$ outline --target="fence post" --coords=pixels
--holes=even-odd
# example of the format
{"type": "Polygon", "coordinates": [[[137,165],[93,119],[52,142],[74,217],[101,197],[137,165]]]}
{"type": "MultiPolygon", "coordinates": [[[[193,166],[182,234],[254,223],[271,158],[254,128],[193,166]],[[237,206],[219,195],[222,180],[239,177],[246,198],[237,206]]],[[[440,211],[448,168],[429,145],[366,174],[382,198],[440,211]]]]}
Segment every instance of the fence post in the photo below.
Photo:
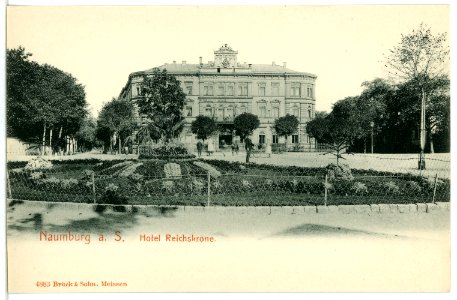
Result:
{"type": "Polygon", "coordinates": [[[13,198],[12,195],[11,187],[10,182],[9,175],[9,171],[8,169],[6,173],[7,179],[7,186],[9,198],[11,199],[13,198]]]}
{"type": "Polygon", "coordinates": [[[433,197],[432,202],[434,205],[435,203],[435,199],[437,184],[437,173],[436,173],[434,181],[433,197]]]}
{"type": "Polygon", "coordinates": [[[93,198],[94,204],[96,204],[96,193],[95,184],[95,180],[94,171],[91,175],[92,184],[92,188],[93,198]]]}
{"type": "Polygon", "coordinates": [[[208,183],[207,192],[207,205],[209,208],[210,204],[210,193],[211,195],[210,186],[211,181],[210,177],[210,173],[208,170],[207,177],[207,185],[208,183]]]}
{"type": "Polygon", "coordinates": [[[325,192],[324,205],[327,206],[327,190],[328,180],[328,176],[326,173],[325,178],[325,185],[324,183],[325,192]]]}

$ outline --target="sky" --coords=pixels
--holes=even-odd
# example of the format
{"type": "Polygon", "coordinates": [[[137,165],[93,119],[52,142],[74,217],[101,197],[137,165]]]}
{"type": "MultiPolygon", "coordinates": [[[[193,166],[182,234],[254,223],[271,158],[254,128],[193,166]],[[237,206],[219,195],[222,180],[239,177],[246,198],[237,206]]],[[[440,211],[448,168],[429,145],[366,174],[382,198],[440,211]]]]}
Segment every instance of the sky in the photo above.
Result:
{"type": "Polygon", "coordinates": [[[317,75],[316,88],[316,111],[330,111],[333,103],[346,97],[360,94],[363,82],[388,76],[384,63],[386,53],[400,42],[401,34],[408,34],[422,22],[431,27],[433,33],[450,32],[449,6],[445,5],[375,5],[313,6],[309,5],[289,6],[193,6],[149,6],[33,7],[29,6],[9,7],[7,13],[6,48],[15,48],[21,45],[34,56],[30,58],[40,63],[47,63],[71,74],[85,87],[87,101],[92,114],[96,117],[104,103],[119,95],[130,73],[147,69],[174,61],[192,63],[198,63],[200,55],[205,63],[213,58],[213,51],[226,43],[238,52],[238,61],[256,64],[287,63],[288,68],[317,75]]]}

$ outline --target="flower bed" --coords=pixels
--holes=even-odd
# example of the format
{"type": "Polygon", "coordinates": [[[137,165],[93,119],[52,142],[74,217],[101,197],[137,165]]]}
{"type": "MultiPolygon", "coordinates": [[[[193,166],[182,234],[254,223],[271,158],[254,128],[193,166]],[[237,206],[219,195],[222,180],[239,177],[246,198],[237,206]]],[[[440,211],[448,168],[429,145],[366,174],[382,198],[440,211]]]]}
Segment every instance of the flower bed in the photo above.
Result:
{"type": "MultiPolygon", "coordinates": [[[[357,170],[346,176],[328,176],[325,184],[325,174],[329,173],[329,168],[283,167],[212,160],[191,160],[183,161],[143,160],[102,161],[72,162],[67,165],[64,161],[55,163],[49,168],[25,168],[26,164],[8,163],[9,175],[13,198],[49,201],[64,201],[93,202],[94,198],[98,203],[161,204],[199,205],[207,202],[208,186],[208,172],[213,173],[210,179],[210,189],[211,203],[221,205],[288,205],[323,204],[325,191],[327,186],[327,204],[345,204],[404,203],[431,202],[435,191],[435,180],[407,174],[357,170]],[[167,177],[165,173],[166,165],[173,176],[167,177]]],[[[450,201],[450,181],[446,179],[437,179],[435,201],[450,201]]]]}

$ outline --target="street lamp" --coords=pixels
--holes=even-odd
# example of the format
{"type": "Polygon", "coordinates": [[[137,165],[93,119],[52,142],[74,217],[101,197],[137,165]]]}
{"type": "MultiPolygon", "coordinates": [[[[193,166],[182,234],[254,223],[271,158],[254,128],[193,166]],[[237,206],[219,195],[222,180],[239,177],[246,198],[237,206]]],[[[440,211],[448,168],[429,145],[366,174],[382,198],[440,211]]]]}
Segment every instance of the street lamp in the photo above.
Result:
{"type": "Polygon", "coordinates": [[[372,155],[374,151],[373,138],[374,122],[372,121],[370,122],[371,130],[371,153],[372,155]]]}
{"type": "Polygon", "coordinates": [[[424,170],[425,168],[425,156],[424,154],[426,134],[425,127],[425,108],[426,96],[425,91],[422,91],[421,111],[420,128],[420,155],[418,165],[418,169],[420,170],[424,170]]]}

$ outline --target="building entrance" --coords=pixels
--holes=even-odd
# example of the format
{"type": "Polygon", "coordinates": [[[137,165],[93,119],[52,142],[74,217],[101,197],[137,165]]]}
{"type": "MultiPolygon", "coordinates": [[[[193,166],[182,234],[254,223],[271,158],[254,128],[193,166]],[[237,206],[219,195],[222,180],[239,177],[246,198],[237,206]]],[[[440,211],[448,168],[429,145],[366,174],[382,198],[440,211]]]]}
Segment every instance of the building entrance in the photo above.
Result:
{"type": "Polygon", "coordinates": [[[234,134],[234,128],[233,124],[220,124],[219,127],[219,147],[223,149],[224,148],[233,144],[235,132],[234,134]]]}

